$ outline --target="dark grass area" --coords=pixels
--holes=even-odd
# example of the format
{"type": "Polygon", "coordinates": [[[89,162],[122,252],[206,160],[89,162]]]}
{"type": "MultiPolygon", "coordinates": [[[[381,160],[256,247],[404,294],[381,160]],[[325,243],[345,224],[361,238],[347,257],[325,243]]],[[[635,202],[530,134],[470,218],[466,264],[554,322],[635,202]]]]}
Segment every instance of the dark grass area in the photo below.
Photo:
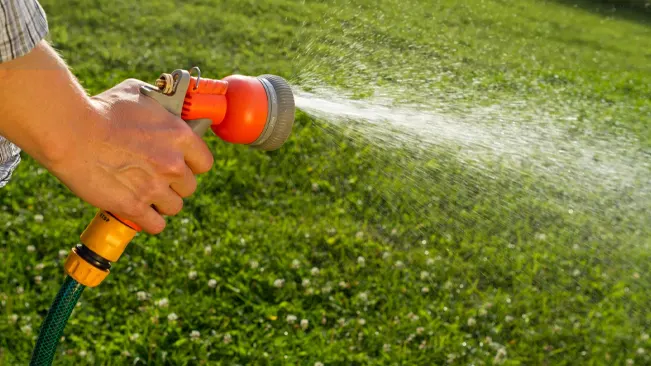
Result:
{"type": "Polygon", "coordinates": [[[601,16],[618,18],[635,21],[651,26],[651,1],[647,0],[550,0],[574,7],[578,7],[587,11],[593,12],[601,16]]]}

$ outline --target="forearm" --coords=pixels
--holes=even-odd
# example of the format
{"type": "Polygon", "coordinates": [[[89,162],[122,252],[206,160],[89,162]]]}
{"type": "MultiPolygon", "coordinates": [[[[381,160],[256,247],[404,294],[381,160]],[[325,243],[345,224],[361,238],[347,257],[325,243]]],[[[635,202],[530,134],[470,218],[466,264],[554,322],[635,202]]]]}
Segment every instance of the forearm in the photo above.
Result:
{"type": "Polygon", "coordinates": [[[0,135],[4,136],[46,167],[51,167],[66,157],[68,148],[78,140],[83,139],[91,125],[93,110],[90,98],[77,81],[64,62],[46,42],[42,42],[28,54],[12,61],[0,64],[0,135]]]}

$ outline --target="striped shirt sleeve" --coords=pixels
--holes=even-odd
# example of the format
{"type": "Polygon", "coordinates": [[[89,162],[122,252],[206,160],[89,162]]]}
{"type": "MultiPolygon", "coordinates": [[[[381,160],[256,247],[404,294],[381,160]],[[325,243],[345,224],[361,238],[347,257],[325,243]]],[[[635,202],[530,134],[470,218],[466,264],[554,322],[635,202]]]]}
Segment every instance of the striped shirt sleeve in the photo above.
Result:
{"type": "MultiPolygon", "coordinates": [[[[10,61],[25,55],[31,51],[48,33],[48,26],[45,13],[37,0],[0,0],[0,63],[10,61]]],[[[7,184],[20,160],[20,149],[0,135],[0,189],[7,184]]]]}
{"type": "Polygon", "coordinates": [[[48,33],[48,26],[45,13],[37,0],[0,0],[0,62],[6,62],[25,55],[31,51],[48,33]]]}

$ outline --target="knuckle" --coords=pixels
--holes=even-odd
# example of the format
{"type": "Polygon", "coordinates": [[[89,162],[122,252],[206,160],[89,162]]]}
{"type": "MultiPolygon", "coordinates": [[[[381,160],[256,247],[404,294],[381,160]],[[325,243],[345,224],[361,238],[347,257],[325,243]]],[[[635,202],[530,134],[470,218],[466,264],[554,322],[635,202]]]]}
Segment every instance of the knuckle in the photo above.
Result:
{"type": "Polygon", "coordinates": [[[145,204],[139,200],[133,200],[135,201],[127,202],[123,203],[122,211],[127,215],[131,217],[140,217],[144,215],[146,211],[146,204],[145,204]]]}
{"type": "Polygon", "coordinates": [[[127,78],[123,83],[129,88],[136,88],[140,86],[142,82],[140,80],[133,78],[127,78]]]}
{"type": "Polygon", "coordinates": [[[166,173],[174,177],[184,177],[186,170],[186,165],[185,160],[181,157],[177,157],[167,162],[165,169],[166,173]]]}
{"type": "Polygon", "coordinates": [[[165,184],[161,182],[157,183],[159,184],[154,184],[150,187],[148,192],[147,193],[150,197],[150,201],[155,201],[159,198],[164,197],[167,192],[165,184]]]}
{"type": "Polygon", "coordinates": [[[177,127],[174,132],[176,137],[176,141],[181,144],[185,144],[194,142],[196,136],[189,126],[183,122],[177,123],[177,127]]]}
{"type": "Polygon", "coordinates": [[[139,187],[138,192],[138,196],[134,199],[141,205],[146,205],[148,201],[149,202],[156,192],[156,189],[152,189],[152,185],[146,184],[144,184],[139,187]]]}

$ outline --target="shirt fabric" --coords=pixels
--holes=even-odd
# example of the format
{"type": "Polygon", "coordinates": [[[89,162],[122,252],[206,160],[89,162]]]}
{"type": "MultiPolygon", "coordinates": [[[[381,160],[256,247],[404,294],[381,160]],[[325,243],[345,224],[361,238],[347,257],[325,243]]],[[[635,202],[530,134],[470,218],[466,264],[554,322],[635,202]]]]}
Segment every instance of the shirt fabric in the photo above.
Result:
{"type": "MultiPolygon", "coordinates": [[[[37,0],[0,0],[0,63],[10,61],[25,55],[31,51],[47,34],[49,30],[45,12],[37,0]]],[[[20,161],[20,149],[0,135],[0,188],[4,187],[9,181],[14,170],[20,161]]]]}

